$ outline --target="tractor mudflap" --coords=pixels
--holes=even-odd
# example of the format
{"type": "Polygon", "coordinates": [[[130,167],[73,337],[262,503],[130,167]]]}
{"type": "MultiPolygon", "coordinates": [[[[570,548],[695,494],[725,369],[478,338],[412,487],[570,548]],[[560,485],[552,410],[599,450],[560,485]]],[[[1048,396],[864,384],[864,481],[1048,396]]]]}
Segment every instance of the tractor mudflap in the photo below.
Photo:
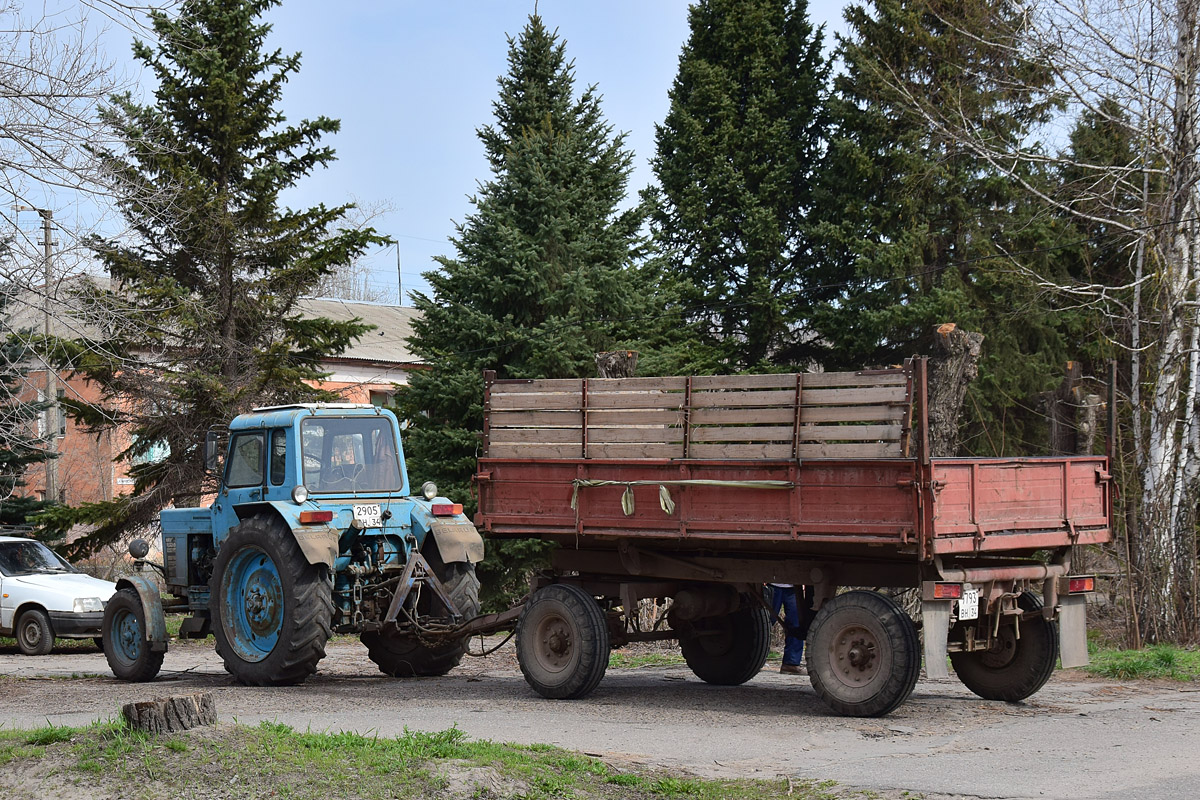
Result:
{"type": "Polygon", "coordinates": [[[167,633],[161,594],[156,584],[148,578],[140,575],[125,576],[117,581],[117,591],[127,588],[133,588],[138,594],[144,614],[146,639],[149,643],[151,652],[166,652],[169,640],[167,633]]]}

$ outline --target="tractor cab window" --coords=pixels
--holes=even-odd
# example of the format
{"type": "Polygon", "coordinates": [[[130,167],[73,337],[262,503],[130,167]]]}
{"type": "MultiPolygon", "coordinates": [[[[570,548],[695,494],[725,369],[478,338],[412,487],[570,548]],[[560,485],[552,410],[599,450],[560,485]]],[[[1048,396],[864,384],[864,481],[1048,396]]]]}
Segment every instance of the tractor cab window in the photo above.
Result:
{"type": "Polygon", "coordinates": [[[250,434],[238,434],[233,437],[226,480],[226,486],[231,488],[257,486],[262,485],[264,472],[264,442],[262,433],[252,433],[250,434]]]}
{"type": "Polygon", "coordinates": [[[312,493],[335,493],[348,492],[387,493],[400,491],[402,487],[397,449],[392,429],[387,419],[374,417],[349,417],[345,418],[308,418],[302,424],[302,454],[305,487],[312,493]]]}
{"type": "Polygon", "coordinates": [[[278,429],[271,431],[270,480],[272,485],[277,486],[284,484],[286,476],[287,440],[287,431],[282,429],[278,429]]]}

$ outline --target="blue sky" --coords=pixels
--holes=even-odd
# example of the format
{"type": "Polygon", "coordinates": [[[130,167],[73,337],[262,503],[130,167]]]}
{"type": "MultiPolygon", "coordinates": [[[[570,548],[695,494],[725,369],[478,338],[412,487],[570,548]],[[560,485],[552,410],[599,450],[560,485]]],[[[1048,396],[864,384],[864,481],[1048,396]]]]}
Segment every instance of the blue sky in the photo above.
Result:
{"type": "MultiPolygon", "coordinates": [[[[454,254],[447,238],[472,209],[468,197],[489,174],[475,129],[490,122],[499,76],[506,71],[507,36],[519,33],[535,4],[529,0],[418,1],[410,0],[287,0],[267,18],[274,26],[270,45],[303,54],[301,69],[285,90],[283,109],[291,121],[323,115],[341,119],[342,131],[328,141],[338,152],[338,162],[305,180],[284,198],[293,207],[354,201],[366,206],[383,203],[393,209],[375,221],[376,228],[400,242],[404,291],[428,289],[419,274],[434,267],[433,256],[454,254]]],[[[557,29],[574,61],[577,88],[594,83],[602,95],[604,115],[616,130],[628,133],[627,145],[635,153],[635,170],[630,185],[631,196],[653,179],[647,163],[654,150],[654,125],[664,117],[681,47],[687,38],[687,3],[680,0],[617,0],[589,3],[574,0],[539,0],[538,10],[548,27],[557,29]]],[[[372,281],[396,292],[396,251],[372,254],[372,281]]],[[[812,20],[841,28],[841,0],[819,0],[809,7],[812,20]]],[[[112,36],[113,58],[127,63],[129,34],[112,36]]]]}

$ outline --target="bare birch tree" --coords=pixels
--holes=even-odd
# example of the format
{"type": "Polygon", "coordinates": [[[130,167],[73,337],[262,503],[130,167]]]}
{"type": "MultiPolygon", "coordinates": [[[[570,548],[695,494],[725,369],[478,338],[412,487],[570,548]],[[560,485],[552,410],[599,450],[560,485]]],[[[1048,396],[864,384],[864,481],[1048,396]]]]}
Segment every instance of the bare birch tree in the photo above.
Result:
{"type": "MultiPolygon", "coordinates": [[[[960,143],[1044,202],[1047,212],[1067,216],[1122,255],[1124,267],[1094,280],[1038,274],[1014,254],[1012,267],[1071,304],[1092,307],[1109,321],[1104,334],[1126,353],[1136,485],[1123,487],[1125,502],[1135,504],[1129,515],[1130,568],[1140,633],[1151,639],[1196,638],[1196,491],[1200,486],[1200,426],[1196,423],[1200,360],[1200,306],[1197,295],[1198,264],[1197,187],[1200,138],[1197,85],[1200,74],[1200,0],[1030,0],[1003,42],[987,41],[1052,69],[1060,113],[1034,137],[1005,142],[944,98],[938,104],[911,94],[908,99],[936,131],[960,143]],[[1123,163],[1089,161],[1064,143],[1066,130],[1085,116],[1134,142],[1133,155],[1123,163]],[[1047,173],[1072,176],[1055,189],[1029,181],[1030,164],[1047,173]]],[[[954,14],[955,4],[916,0],[948,24],[970,32],[954,14]]]]}

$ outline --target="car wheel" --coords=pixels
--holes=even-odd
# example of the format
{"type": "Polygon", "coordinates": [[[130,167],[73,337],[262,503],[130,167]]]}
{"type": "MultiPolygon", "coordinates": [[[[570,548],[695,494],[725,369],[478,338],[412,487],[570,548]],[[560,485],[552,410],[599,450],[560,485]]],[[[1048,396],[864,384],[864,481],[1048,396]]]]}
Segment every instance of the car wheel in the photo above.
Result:
{"type": "Polygon", "coordinates": [[[16,638],[21,652],[27,655],[45,655],[51,652],[54,642],[54,637],[49,619],[45,612],[39,609],[30,609],[23,612],[20,616],[15,627],[16,638]]]}

